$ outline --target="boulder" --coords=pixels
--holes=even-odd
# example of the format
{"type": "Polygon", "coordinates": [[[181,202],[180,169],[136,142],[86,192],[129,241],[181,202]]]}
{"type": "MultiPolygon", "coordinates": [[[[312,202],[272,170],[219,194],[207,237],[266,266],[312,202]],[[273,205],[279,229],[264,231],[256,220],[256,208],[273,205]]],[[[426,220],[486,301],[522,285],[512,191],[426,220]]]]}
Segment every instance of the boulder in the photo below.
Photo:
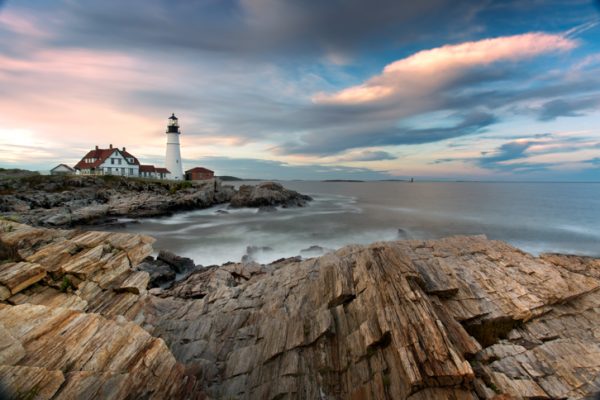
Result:
{"type": "Polygon", "coordinates": [[[157,260],[165,263],[171,267],[176,273],[184,273],[191,270],[195,268],[195,265],[193,260],[189,258],[178,256],[171,252],[165,250],[161,250],[157,256],[157,260]]]}
{"type": "Polygon", "coordinates": [[[245,185],[240,186],[237,193],[231,199],[230,206],[235,208],[244,207],[261,207],[265,208],[278,206],[287,207],[302,207],[312,200],[311,196],[304,195],[292,190],[284,188],[281,184],[274,182],[264,182],[255,186],[245,185]]]}
{"type": "Polygon", "coordinates": [[[173,282],[176,278],[176,273],[174,269],[168,264],[159,260],[155,260],[151,258],[150,260],[145,260],[137,267],[142,271],[149,273],[149,281],[148,286],[151,288],[155,288],[165,286],[173,282]]]}
{"type": "Polygon", "coordinates": [[[313,245],[309,247],[304,249],[299,250],[302,257],[313,257],[322,255],[328,252],[334,251],[332,249],[328,249],[318,245],[313,245]]]}

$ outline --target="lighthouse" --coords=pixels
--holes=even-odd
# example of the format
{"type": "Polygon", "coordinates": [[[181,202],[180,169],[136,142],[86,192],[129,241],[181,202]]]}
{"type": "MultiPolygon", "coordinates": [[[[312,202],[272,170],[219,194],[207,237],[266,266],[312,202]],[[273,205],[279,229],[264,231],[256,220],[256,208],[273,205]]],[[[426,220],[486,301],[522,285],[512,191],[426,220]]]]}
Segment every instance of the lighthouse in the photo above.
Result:
{"type": "Polygon", "coordinates": [[[179,136],[180,134],[178,119],[173,113],[171,117],[169,117],[167,130],[166,132],[167,136],[166,159],[166,167],[170,173],[170,179],[177,180],[184,180],[183,169],[181,160],[179,136]]]}

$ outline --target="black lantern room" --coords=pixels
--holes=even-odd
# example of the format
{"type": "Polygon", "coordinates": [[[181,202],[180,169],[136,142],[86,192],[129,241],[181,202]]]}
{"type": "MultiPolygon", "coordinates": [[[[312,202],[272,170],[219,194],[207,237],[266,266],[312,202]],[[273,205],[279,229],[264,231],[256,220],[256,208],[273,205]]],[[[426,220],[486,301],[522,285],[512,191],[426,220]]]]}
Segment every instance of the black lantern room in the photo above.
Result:
{"type": "Polygon", "coordinates": [[[179,130],[178,118],[173,114],[169,117],[168,122],[168,128],[167,133],[180,133],[179,130]]]}

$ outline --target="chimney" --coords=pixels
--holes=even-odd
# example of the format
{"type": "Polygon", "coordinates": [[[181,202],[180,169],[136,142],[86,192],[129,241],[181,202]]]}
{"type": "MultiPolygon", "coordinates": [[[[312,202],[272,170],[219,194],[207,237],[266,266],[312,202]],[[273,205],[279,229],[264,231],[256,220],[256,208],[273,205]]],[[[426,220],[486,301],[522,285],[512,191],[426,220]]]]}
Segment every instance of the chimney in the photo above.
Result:
{"type": "Polygon", "coordinates": [[[111,145],[110,143],[109,148],[112,149],[113,147],[112,143],[111,145]]]}
{"type": "Polygon", "coordinates": [[[123,150],[121,151],[125,152],[126,151],[126,147],[123,147],[123,150]]]}
{"type": "Polygon", "coordinates": [[[97,151],[99,150],[99,146],[97,144],[95,147],[96,152],[97,151]]]}

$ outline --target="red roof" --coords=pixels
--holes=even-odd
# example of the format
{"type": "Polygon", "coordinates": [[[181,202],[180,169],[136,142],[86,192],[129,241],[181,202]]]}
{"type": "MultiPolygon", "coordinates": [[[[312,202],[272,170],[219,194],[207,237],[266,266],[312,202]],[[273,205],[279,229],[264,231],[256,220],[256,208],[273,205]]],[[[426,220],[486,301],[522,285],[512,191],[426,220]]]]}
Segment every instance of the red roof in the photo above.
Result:
{"type": "Polygon", "coordinates": [[[170,171],[168,169],[164,168],[157,168],[155,169],[157,173],[165,173],[170,174],[170,171]]]}
{"type": "Polygon", "coordinates": [[[99,166],[116,151],[117,151],[121,154],[126,158],[133,158],[134,162],[131,164],[136,165],[140,165],[138,159],[125,150],[119,150],[118,148],[100,149],[96,148],[96,149],[91,150],[73,167],[76,169],[88,169],[95,168],[99,166]],[[90,163],[86,162],[85,160],[90,158],[96,159],[95,161],[90,163]]]}
{"type": "Polygon", "coordinates": [[[202,173],[213,173],[215,172],[206,168],[200,167],[196,167],[192,169],[186,171],[186,173],[197,173],[195,172],[202,173]]]}
{"type": "Polygon", "coordinates": [[[129,158],[133,158],[134,162],[132,163],[135,165],[140,165],[140,163],[138,159],[134,156],[128,152],[124,150],[120,150],[120,152],[124,157],[129,158]]]}
{"type": "Polygon", "coordinates": [[[156,172],[156,168],[152,165],[140,165],[139,170],[141,172],[148,172],[152,173],[156,172]]]}

